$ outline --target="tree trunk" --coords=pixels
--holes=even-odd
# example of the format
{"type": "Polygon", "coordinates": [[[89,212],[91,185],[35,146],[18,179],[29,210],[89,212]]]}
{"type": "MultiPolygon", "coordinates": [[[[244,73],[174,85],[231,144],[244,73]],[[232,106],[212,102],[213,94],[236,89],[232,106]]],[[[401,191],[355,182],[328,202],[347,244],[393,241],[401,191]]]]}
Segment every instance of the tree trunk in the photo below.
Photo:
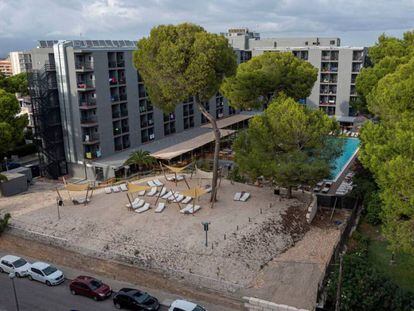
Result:
{"type": "Polygon", "coordinates": [[[210,201],[213,202],[216,200],[217,187],[218,175],[219,155],[220,147],[220,138],[221,136],[220,131],[217,125],[216,119],[208,112],[199,100],[198,96],[196,96],[195,99],[195,103],[203,115],[208,119],[212,126],[215,138],[214,158],[213,161],[213,171],[212,188],[210,201]]]}

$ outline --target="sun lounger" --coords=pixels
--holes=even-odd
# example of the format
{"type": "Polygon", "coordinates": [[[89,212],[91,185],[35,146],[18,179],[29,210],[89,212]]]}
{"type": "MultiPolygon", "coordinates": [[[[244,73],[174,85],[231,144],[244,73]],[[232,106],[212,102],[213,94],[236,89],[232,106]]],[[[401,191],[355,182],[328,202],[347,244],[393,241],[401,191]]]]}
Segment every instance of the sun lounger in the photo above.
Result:
{"type": "Polygon", "coordinates": [[[156,186],[152,188],[151,189],[147,194],[147,196],[151,196],[150,197],[155,195],[157,192],[157,188],[156,186]]]}
{"type": "Polygon", "coordinates": [[[177,195],[177,193],[175,196],[171,196],[170,199],[173,202],[177,203],[181,202],[184,198],[184,196],[180,194],[177,195]]]}
{"type": "Polygon", "coordinates": [[[150,205],[149,203],[145,203],[144,206],[141,207],[137,209],[135,209],[135,212],[140,213],[142,213],[150,209],[150,205]]]}
{"type": "Polygon", "coordinates": [[[209,186],[205,188],[205,190],[208,194],[209,193],[212,191],[212,187],[210,186],[209,186]]]}
{"type": "Polygon", "coordinates": [[[241,192],[237,192],[234,196],[234,201],[240,201],[240,199],[242,195],[242,193],[241,192]]]}
{"type": "Polygon", "coordinates": [[[107,194],[111,194],[112,192],[112,188],[110,187],[105,187],[105,193],[107,194]]]}
{"type": "Polygon", "coordinates": [[[189,210],[193,208],[193,204],[187,204],[187,205],[179,211],[182,213],[184,213],[189,210]]]}
{"type": "MultiPolygon", "coordinates": [[[[142,207],[145,203],[145,201],[141,199],[137,199],[133,201],[132,204],[132,208],[135,209],[142,207]]],[[[127,207],[131,207],[131,205],[129,204],[127,204],[127,207]]]]}
{"type": "Polygon", "coordinates": [[[250,198],[250,193],[246,192],[240,197],[240,201],[245,202],[250,198]]]}
{"type": "Polygon", "coordinates": [[[162,196],[162,199],[168,199],[172,196],[172,192],[170,191],[168,192],[162,196]]]}
{"type": "Polygon", "coordinates": [[[120,187],[121,191],[125,191],[123,192],[128,191],[128,188],[126,184],[121,184],[120,187]]]}
{"type": "Polygon", "coordinates": [[[176,180],[179,181],[180,181],[184,180],[184,176],[182,175],[177,175],[177,176],[176,180]]]}
{"type": "Polygon", "coordinates": [[[90,200],[85,198],[74,198],[73,197],[72,202],[74,205],[83,204],[90,202],[90,200]]]}
{"type": "Polygon", "coordinates": [[[140,196],[144,196],[146,191],[144,190],[137,192],[137,195],[140,196]]]}
{"type": "Polygon", "coordinates": [[[160,213],[164,210],[166,206],[164,202],[160,202],[155,210],[156,213],[160,213]]]}
{"type": "Polygon", "coordinates": [[[153,180],[147,182],[148,186],[153,187],[157,187],[157,186],[153,180]]]}
{"type": "Polygon", "coordinates": [[[112,189],[112,192],[116,193],[121,192],[121,190],[118,186],[114,186],[110,189],[112,189]]]}
{"type": "MultiPolygon", "coordinates": [[[[133,205],[139,202],[140,199],[139,198],[135,198],[132,202],[132,206],[133,205]]],[[[126,204],[127,207],[131,207],[131,204],[129,203],[126,204]]]]}
{"type": "Polygon", "coordinates": [[[165,178],[169,181],[174,181],[175,180],[175,176],[174,175],[172,176],[168,176],[165,178]]]}
{"type": "Polygon", "coordinates": [[[163,187],[160,192],[160,197],[163,197],[167,192],[167,191],[166,187],[163,187]]]}
{"type": "Polygon", "coordinates": [[[200,207],[202,206],[198,205],[189,204],[184,208],[179,211],[184,214],[192,214],[196,212],[200,209],[202,208],[200,207]]]}
{"type": "Polygon", "coordinates": [[[186,204],[190,203],[192,199],[193,198],[188,196],[183,199],[181,203],[186,204]]]}
{"type": "Polygon", "coordinates": [[[159,179],[155,179],[153,182],[158,186],[163,186],[163,184],[159,179]]]}

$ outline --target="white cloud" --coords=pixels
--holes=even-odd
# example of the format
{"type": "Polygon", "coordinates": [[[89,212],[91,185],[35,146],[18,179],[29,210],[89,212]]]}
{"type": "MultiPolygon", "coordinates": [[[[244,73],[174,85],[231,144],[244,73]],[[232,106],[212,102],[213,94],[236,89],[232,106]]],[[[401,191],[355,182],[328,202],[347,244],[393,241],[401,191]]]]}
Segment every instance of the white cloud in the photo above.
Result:
{"type": "Polygon", "coordinates": [[[349,44],[371,44],[381,32],[390,32],[399,34],[404,30],[414,27],[414,0],[387,1],[381,0],[334,0],[258,0],[254,1],[240,0],[151,0],[0,0],[0,54],[6,50],[15,49],[5,44],[19,40],[30,40],[31,45],[33,39],[64,39],[79,38],[81,33],[83,38],[112,39],[137,39],[147,34],[154,25],[187,21],[200,24],[210,31],[221,32],[230,27],[245,26],[262,33],[262,36],[289,36],[293,35],[334,36],[345,37],[349,44]]]}

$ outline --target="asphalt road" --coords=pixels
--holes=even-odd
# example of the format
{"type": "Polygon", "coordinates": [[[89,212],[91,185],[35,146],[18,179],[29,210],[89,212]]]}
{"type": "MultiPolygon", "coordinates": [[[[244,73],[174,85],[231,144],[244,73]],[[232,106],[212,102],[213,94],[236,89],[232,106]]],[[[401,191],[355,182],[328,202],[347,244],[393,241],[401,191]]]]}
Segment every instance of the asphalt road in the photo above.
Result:
{"type": "MultiPolygon", "coordinates": [[[[51,287],[35,281],[30,281],[26,278],[21,279],[15,279],[15,284],[20,310],[21,311],[68,311],[72,310],[83,311],[95,311],[116,310],[114,306],[111,298],[104,301],[96,302],[92,299],[80,296],[74,296],[70,294],[68,287],[69,280],[57,286],[51,287]]],[[[17,311],[12,286],[12,282],[6,273],[0,273],[0,311],[17,311]]],[[[169,310],[165,307],[161,307],[160,310],[169,310]]]]}

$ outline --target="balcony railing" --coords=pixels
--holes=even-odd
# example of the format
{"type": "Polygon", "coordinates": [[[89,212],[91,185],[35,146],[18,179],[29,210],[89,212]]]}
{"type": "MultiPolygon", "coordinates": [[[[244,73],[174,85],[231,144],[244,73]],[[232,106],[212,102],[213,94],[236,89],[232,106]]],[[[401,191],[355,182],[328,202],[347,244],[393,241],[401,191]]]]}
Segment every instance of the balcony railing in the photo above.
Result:
{"type": "Polygon", "coordinates": [[[98,143],[100,139],[99,134],[95,133],[90,135],[88,134],[83,135],[83,143],[86,144],[94,144],[98,143]]]}
{"type": "Polygon", "coordinates": [[[86,82],[78,82],[77,84],[78,90],[83,90],[94,89],[95,87],[94,83],[90,81],[86,82]]]}
{"type": "Polygon", "coordinates": [[[76,62],[75,64],[75,68],[76,70],[87,71],[93,70],[93,63],[88,61],[84,61],[82,62],[76,62]]]}
{"type": "Polygon", "coordinates": [[[119,97],[121,101],[127,100],[127,95],[125,94],[121,94],[119,97]]]}
{"type": "Polygon", "coordinates": [[[90,116],[92,117],[85,117],[81,118],[80,122],[82,126],[93,126],[97,125],[97,118],[93,116],[94,117],[90,116]]]}

